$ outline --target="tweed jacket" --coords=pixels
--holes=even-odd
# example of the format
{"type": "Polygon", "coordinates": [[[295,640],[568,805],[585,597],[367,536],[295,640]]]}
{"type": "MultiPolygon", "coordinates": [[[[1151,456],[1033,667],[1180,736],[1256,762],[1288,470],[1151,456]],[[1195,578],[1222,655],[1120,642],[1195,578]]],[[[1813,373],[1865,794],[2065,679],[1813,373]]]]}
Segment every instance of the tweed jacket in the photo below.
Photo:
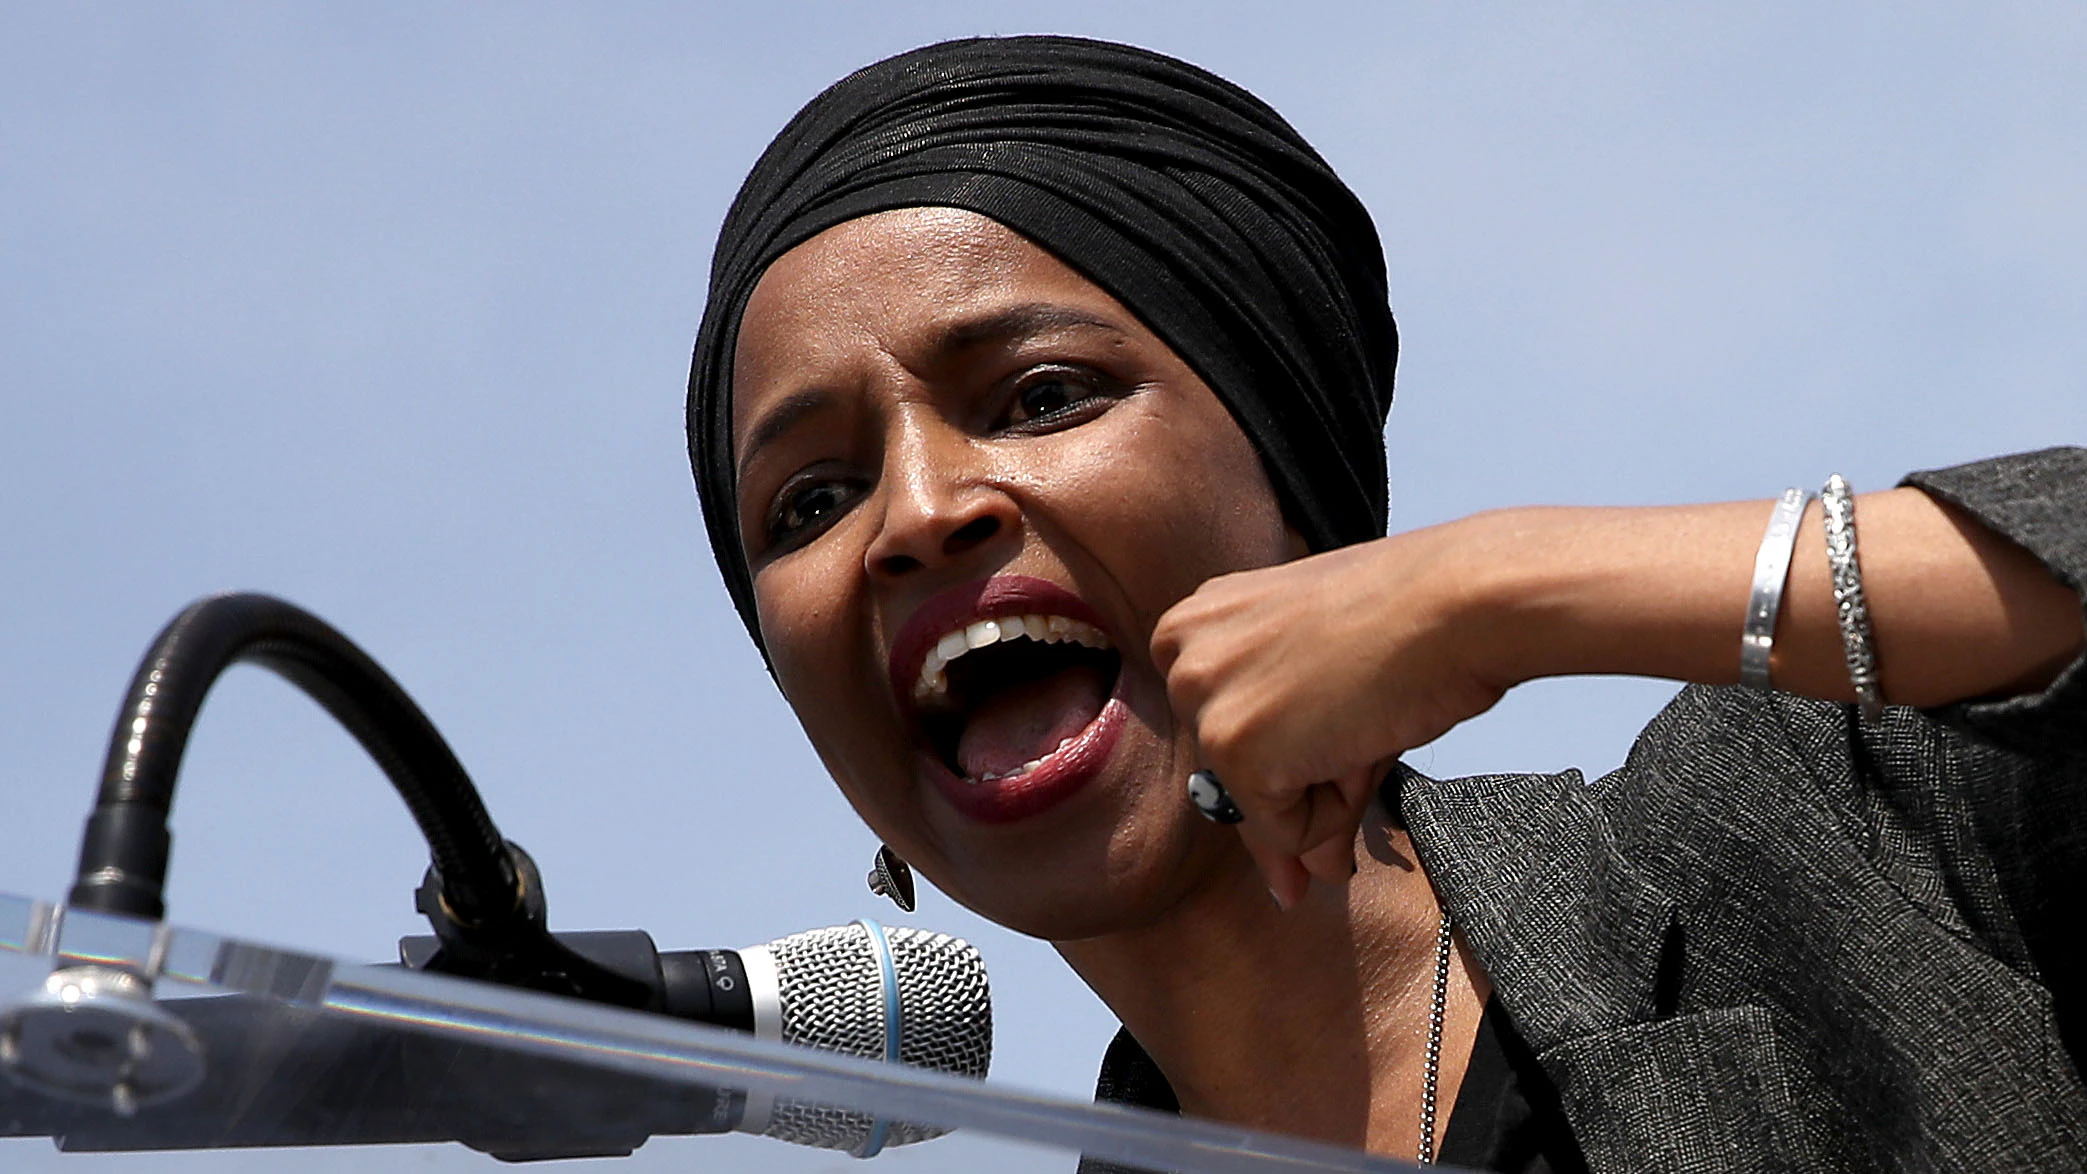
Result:
{"type": "MultiPolygon", "coordinates": [[[[2079,1076],[2087,1048],[2087,657],[2039,694],[1923,712],[1897,707],[1866,728],[1847,707],[1736,687],[1688,687],[1644,730],[1623,767],[1591,783],[1575,773],[1433,779],[1402,770],[1397,802],[1422,862],[1505,1008],[1551,1079],[1590,1170],[2087,1170],[2087,1092],[2079,1076]]],[[[2057,449],[1914,475],[1906,480],[2027,548],[2076,592],[2087,583],[2087,449],[2057,449]]]]}

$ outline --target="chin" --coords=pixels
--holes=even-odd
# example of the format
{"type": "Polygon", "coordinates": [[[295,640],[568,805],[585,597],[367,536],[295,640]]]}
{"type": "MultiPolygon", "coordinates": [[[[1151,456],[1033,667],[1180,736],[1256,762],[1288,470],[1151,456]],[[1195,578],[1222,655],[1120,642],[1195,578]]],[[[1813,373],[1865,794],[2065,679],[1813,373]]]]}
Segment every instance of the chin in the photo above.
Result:
{"type": "Polygon", "coordinates": [[[1139,929],[1165,920],[1205,880],[1224,849],[1199,818],[1182,819],[1179,812],[1154,810],[1150,792],[1051,814],[1064,818],[1036,820],[1019,829],[993,829],[982,836],[977,828],[944,847],[940,858],[921,868],[937,887],[974,912],[1018,933],[1054,942],[1083,940],[1139,929]]]}

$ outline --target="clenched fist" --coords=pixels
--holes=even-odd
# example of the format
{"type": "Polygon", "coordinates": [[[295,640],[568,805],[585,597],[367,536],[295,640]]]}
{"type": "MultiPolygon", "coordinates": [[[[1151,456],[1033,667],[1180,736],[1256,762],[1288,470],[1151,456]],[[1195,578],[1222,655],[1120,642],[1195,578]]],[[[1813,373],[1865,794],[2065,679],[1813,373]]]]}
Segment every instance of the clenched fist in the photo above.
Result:
{"type": "Polygon", "coordinates": [[[1166,613],[1155,627],[1152,649],[1176,714],[1195,734],[1203,764],[1218,775],[1246,817],[1238,827],[1278,900],[1288,905],[1301,896],[1312,875],[1341,884],[1352,871],[1352,841],[1375,786],[1394,759],[1491,707],[1515,680],[1494,668],[1496,641],[1486,629],[1487,598],[1478,581],[1488,543],[1472,541],[1468,521],[1422,530],[1209,581],[1166,613]]]}

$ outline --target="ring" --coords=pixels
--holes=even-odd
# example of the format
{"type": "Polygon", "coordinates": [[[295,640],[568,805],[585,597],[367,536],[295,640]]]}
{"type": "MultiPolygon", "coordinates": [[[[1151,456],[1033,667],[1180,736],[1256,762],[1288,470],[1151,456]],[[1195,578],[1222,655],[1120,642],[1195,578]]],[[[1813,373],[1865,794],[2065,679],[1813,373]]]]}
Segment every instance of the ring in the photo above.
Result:
{"type": "Polygon", "coordinates": [[[1204,817],[1215,823],[1229,825],[1241,822],[1244,816],[1215,774],[1207,770],[1197,770],[1190,774],[1187,783],[1187,793],[1191,802],[1204,817]]]}

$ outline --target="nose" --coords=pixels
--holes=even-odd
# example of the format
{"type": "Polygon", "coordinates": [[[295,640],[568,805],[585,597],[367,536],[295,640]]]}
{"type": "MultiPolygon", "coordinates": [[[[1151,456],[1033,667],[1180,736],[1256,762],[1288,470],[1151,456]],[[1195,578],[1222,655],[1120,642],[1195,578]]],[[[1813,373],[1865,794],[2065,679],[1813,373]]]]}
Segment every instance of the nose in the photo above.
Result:
{"type": "Polygon", "coordinates": [[[865,552],[866,569],[874,577],[895,578],[955,562],[1019,533],[1021,512],[1013,499],[987,476],[970,440],[953,429],[930,426],[903,430],[887,450],[882,479],[885,501],[880,529],[865,552]]]}

